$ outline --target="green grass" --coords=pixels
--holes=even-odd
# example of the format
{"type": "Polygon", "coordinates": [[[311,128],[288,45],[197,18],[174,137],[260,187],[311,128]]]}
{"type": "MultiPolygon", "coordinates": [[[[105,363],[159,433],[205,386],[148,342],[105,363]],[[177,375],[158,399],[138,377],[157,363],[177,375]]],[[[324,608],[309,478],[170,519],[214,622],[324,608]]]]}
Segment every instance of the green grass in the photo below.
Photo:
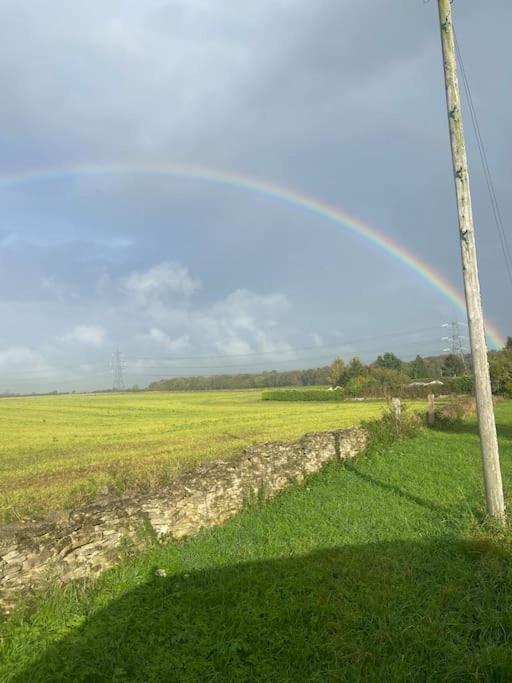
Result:
{"type": "Polygon", "coordinates": [[[75,505],[91,499],[104,487],[117,491],[129,488],[155,487],[171,478],[180,467],[201,461],[230,455],[253,443],[269,440],[296,438],[305,432],[351,426],[382,413],[383,403],[349,403],[341,405],[300,405],[272,404],[261,400],[261,393],[253,391],[224,391],[188,393],[130,393],[5,399],[0,402],[0,521],[11,520],[26,514],[40,514],[46,511],[75,505]]]}
{"type": "MultiPolygon", "coordinates": [[[[226,524],[185,542],[158,547],[108,572],[93,586],[75,584],[53,592],[11,617],[0,631],[0,681],[276,681],[512,681],[512,533],[493,528],[485,520],[478,438],[473,422],[449,430],[425,432],[413,440],[373,449],[369,454],[343,464],[332,464],[301,487],[291,489],[268,503],[253,508],[226,524]],[[155,575],[156,568],[166,569],[166,578],[155,575]]],[[[512,402],[497,406],[504,477],[509,500],[512,493],[512,402]]]]}

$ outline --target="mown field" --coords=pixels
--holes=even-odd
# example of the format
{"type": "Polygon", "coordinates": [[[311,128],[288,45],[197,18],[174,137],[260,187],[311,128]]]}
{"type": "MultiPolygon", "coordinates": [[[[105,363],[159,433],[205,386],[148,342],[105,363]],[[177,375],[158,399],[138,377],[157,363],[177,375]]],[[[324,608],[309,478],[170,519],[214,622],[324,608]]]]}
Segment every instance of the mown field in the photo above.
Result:
{"type": "MultiPolygon", "coordinates": [[[[449,429],[424,431],[417,438],[374,449],[350,462],[332,463],[302,486],[291,489],[270,502],[260,503],[224,525],[187,541],[154,548],[103,575],[95,585],[75,584],[51,592],[0,625],[0,680],[8,682],[85,681],[261,682],[416,681],[489,681],[506,683],[512,679],[512,534],[510,527],[498,529],[486,521],[478,438],[474,420],[449,429]]],[[[507,499],[512,500],[512,401],[496,407],[507,499]]]]}
{"type": "Polygon", "coordinates": [[[165,482],[181,467],[209,459],[230,455],[250,444],[267,440],[296,438],[305,432],[351,426],[381,413],[385,404],[372,402],[333,405],[308,403],[278,404],[262,401],[260,391],[224,391],[188,393],[131,393],[0,399],[0,521],[12,520],[28,514],[38,514],[89,500],[106,487],[113,491],[121,491],[133,487],[147,488],[165,482]]]}

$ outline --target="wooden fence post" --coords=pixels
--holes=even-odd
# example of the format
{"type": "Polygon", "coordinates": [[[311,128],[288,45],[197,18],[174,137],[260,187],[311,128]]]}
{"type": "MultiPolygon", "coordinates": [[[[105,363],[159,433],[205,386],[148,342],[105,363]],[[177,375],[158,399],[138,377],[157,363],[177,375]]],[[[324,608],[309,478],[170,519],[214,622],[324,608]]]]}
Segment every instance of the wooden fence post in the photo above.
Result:
{"type": "Polygon", "coordinates": [[[433,425],[435,421],[435,398],[434,394],[430,393],[427,398],[428,399],[427,422],[429,426],[433,425]]]}
{"type": "Polygon", "coordinates": [[[400,421],[401,415],[401,402],[400,398],[392,398],[391,401],[392,410],[395,416],[395,420],[397,424],[397,426],[400,421]]]}

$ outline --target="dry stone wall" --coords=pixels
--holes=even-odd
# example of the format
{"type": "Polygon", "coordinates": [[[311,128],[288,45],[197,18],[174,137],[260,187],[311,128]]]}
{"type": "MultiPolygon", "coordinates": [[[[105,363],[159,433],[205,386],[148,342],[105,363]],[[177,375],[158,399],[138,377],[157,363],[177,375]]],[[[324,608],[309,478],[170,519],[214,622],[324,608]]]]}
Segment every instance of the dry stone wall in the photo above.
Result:
{"type": "Polygon", "coordinates": [[[203,528],[218,525],[240,512],[248,501],[273,496],[292,483],[301,483],[306,475],[319,471],[328,461],[352,457],[363,451],[367,443],[367,435],[361,428],[340,431],[307,434],[295,442],[272,442],[251,447],[229,459],[207,463],[178,475],[171,485],[154,493],[116,497],[105,497],[90,505],[54,515],[42,521],[25,521],[0,528],[0,609],[8,613],[20,596],[28,592],[42,589],[50,582],[94,577],[117,562],[125,547],[144,548],[152,539],[163,540],[181,539],[195,534],[203,528]]]}

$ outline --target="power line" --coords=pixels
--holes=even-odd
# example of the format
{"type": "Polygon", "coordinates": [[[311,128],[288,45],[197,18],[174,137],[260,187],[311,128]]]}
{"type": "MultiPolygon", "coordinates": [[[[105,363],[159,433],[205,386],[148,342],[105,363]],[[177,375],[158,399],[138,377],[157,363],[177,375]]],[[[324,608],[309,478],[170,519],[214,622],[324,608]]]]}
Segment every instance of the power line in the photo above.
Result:
{"type": "MultiPolygon", "coordinates": [[[[149,377],[161,377],[167,373],[175,375],[177,371],[188,373],[197,370],[222,370],[246,373],[250,373],[253,368],[269,367],[273,361],[268,360],[263,362],[253,362],[237,365],[221,365],[175,366],[154,365],[142,366],[122,364],[123,382],[127,373],[131,378],[138,377],[144,378],[149,377]]],[[[46,385],[78,384],[91,378],[98,377],[106,381],[107,371],[103,373],[88,374],[74,379],[59,379],[54,376],[35,376],[33,380],[25,378],[20,382],[15,376],[3,381],[4,387],[8,383],[19,386],[46,385]]],[[[283,364],[293,364],[301,362],[309,362],[318,364],[318,367],[328,365],[332,362],[333,356],[325,357],[299,357],[287,359],[279,359],[275,361],[279,366],[283,364]]],[[[437,352],[436,339],[431,339],[428,344],[432,346],[431,353],[437,352]]],[[[410,342],[407,346],[413,345],[418,346],[417,342],[410,342]]],[[[424,346],[422,346],[422,354],[427,353],[424,346]]],[[[383,353],[380,347],[377,352],[383,353]]],[[[277,369],[273,368],[269,372],[277,369]]]]}
{"type": "Polygon", "coordinates": [[[102,378],[100,379],[93,379],[95,383],[111,383],[108,378],[109,372],[99,374],[89,374],[71,379],[68,378],[60,379],[54,375],[45,377],[36,377],[32,380],[24,376],[20,381],[16,376],[6,378],[0,375],[0,393],[4,390],[19,386],[23,387],[38,386],[49,386],[72,385],[76,386],[93,378],[102,378]]]}
{"type": "MultiPolygon", "coordinates": [[[[17,375],[24,374],[29,374],[32,376],[38,375],[42,373],[45,376],[51,376],[48,374],[57,371],[68,371],[68,374],[72,374],[77,370],[81,372],[85,372],[89,375],[92,370],[96,368],[105,367],[104,363],[99,364],[87,364],[87,368],[79,367],[75,364],[71,365],[59,365],[58,368],[54,366],[50,366],[46,368],[37,369],[23,368],[12,371],[5,372],[0,369],[0,376],[2,377],[13,373],[17,375]]],[[[111,369],[107,369],[103,372],[110,373],[111,369]]]]}
{"type": "Polygon", "coordinates": [[[87,374],[73,377],[66,376],[62,379],[58,378],[55,373],[51,374],[45,374],[33,373],[28,370],[12,371],[7,373],[1,372],[0,375],[0,382],[6,378],[8,379],[12,377],[16,378],[22,375],[30,375],[30,378],[41,380],[46,380],[65,381],[72,382],[80,379],[83,377],[104,377],[108,375],[111,376],[111,369],[106,369],[105,371],[93,373],[87,372],[87,374]]]}
{"type": "MultiPolygon", "coordinates": [[[[340,350],[347,345],[370,341],[403,337],[413,334],[420,334],[438,329],[437,326],[394,332],[355,339],[343,340],[329,344],[299,347],[291,347],[269,351],[252,352],[237,354],[224,354],[164,357],[139,357],[122,355],[122,368],[134,367],[133,363],[126,363],[127,359],[134,361],[156,361],[209,360],[213,359],[270,356],[312,350],[319,350],[331,348],[340,350]]],[[[50,369],[34,370],[23,368],[15,371],[0,371],[0,380],[6,377],[17,377],[21,375],[30,375],[31,378],[44,380],[45,379],[58,381],[54,374],[48,374],[50,369]]],[[[113,363],[110,368],[100,372],[85,371],[87,377],[102,377],[113,372],[113,363]]],[[[69,369],[73,371],[76,365],[60,365],[57,370],[69,369]]],[[[89,368],[94,369],[99,366],[91,364],[89,368]]],[[[62,381],[73,382],[75,379],[67,379],[62,381]]],[[[149,365],[153,369],[156,365],[149,365]]],[[[143,366],[137,365],[138,369],[143,366]]]]}
{"type": "MultiPolygon", "coordinates": [[[[178,371],[195,371],[224,370],[246,372],[253,368],[270,366],[270,361],[265,362],[249,363],[237,365],[210,365],[188,366],[149,366],[145,367],[135,366],[128,366],[130,376],[137,374],[145,377],[156,376],[160,376],[164,373],[172,373],[178,371]],[[142,370],[138,374],[136,370],[142,370]],[[153,373],[158,372],[158,374],[153,373]]],[[[300,362],[307,362],[325,365],[332,363],[332,355],[328,358],[315,356],[316,357],[300,357],[289,359],[278,359],[275,364],[297,364],[300,362]]],[[[432,353],[438,352],[438,336],[434,340],[430,340],[430,344],[432,348],[432,353]]],[[[417,348],[420,346],[417,342],[410,342],[417,348]]],[[[425,346],[421,352],[425,353],[425,346]]],[[[381,354],[383,349],[378,349],[381,354]]]]}
{"type": "MultiPolygon", "coordinates": [[[[147,365],[133,363],[126,363],[124,355],[118,351],[113,354],[111,363],[112,383],[113,387],[125,388],[124,376],[127,369],[131,376],[151,377],[174,371],[211,370],[248,371],[252,368],[267,366],[274,363],[279,365],[303,362],[326,364],[332,363],[332,354],[327,358],[321,351],[325,349],[333,348],[342,351],[342,347],[358,343],[373,342],[416,334],[420,334],[438,329],[438,327],[431,326],[355,339],[345,340],[330,344],[290,348],[278,350],[235,354],[202,355],[183,357],[163,357],[140,359],[154,362],[147,365]],[[158,361],[175,362],[185,360],[229,359],[232,358],[251,358],[250,362],[238,364],[198,365],[179,366],[159,365],[158,361]],[[303,350],[311,350],[320,351],[314,356],[299,356],[292,358],[275,358],[254,362],[253,358],[295,353],[303,350]]],[[[54,374],[40,374],[36,371],[32,372],[26,368],[0,374],[0,383],[5,384],[29,385],[46,384],[75,384],[94,378],[106,378],[109,371],[99,372],[88,372],[84,375],[71,378],[58,379],[54,374]],[[16,378],[25,373],[32,375],[30,379],[24,377],[21,381],[16,378]]],[[[413,345],[425,347],[426,342],[430,345],[433,341],[424,337],[421,341],[408,340],[399,342],[401,347],[413,345]]],[[[371,343],[375,352],[382,353],[382,345],[371,343]]],[[[370,350],[366,345],[366,351],[370,350]]]]}
{"type": "Polygon", "coordinates": [[[482,136],[479,121],[473,99],[470,85],[459,44],[456,36],[454,32],[455,47],[458,59],[469,110],[474,130],[485,179],[490,199],[493,214],[500,241],[509,279],[512,285],[512,257],[502,218],[501,212],[497,197],[485,147],[482,136]]]}
{"type": "MultiPolygon", "coordinates": [[[[261,362],[234,365],[221,365],[177,366],[147,366],[143,367],[137,366],[125,366],[131,376],[135,374],[139,374],[142,376],[155,376],[152,372],[160,371],[160,373],[178,371],[211,370],[221,370],[242,371],[253,368],[264,367],[269,367],[270,361],[261,362]],[[140,373],[134,372],[140,369],[140,373]]],[[[317,357],[300,357],[288,359],[280,359],[275,363],[280,365],[306,362],[326,365],[332,363],[333,357],[317,357]]]]}
{"type": "MultiPolygon", "coordinates": [[[[164,370],[187,369],[191,370],[210,369],[232,369],[250,367],[267,366],[272,363],[280,364],[285,363],[293,363],[306,361],[313,362],[332,362],[332,354],[327,358],[323,355],[317,355],[311,356],[298,356],[291,358],[281,358],[256,362],[252,360],[246,363],[215,365],[188,365],[184,366],[166,365],[156,363],[145,365],[129,363],[124,365],[125,368],[132,371],[137,370],[164,370]]],[[[421,342],[416,341],[402,342],[400,346],[412,346],[418,347],[427,342],[424,338],[421,342]]],[[[384,351],[380,343],[378,347],[374,347],[374,352],[382,353],[384,351]]],[[[437,335],[428,340],[431,343],[438,339],[437,335]]]]}
{"type": "Polygon", "coordinates": [[[141,357],[125,356],[125,360],[168,360],[172,361],[185,360],[196,360],[224,358],[233,358],[255,356],[273,355],[281,353],[291,353],[299,351],[316,350],[327,348],[340,348],[347,345],[382,339],[404,336],[411,334],[419,334],[439,328],[436,325],[430,327],[398,332],[389,333],[381,335],[374,335],[357,339],[343,340],[330,344],[288,348],[279,350],[252,352],[237,354],[224,354],[196,356],[152,357],[141,357]]]}

